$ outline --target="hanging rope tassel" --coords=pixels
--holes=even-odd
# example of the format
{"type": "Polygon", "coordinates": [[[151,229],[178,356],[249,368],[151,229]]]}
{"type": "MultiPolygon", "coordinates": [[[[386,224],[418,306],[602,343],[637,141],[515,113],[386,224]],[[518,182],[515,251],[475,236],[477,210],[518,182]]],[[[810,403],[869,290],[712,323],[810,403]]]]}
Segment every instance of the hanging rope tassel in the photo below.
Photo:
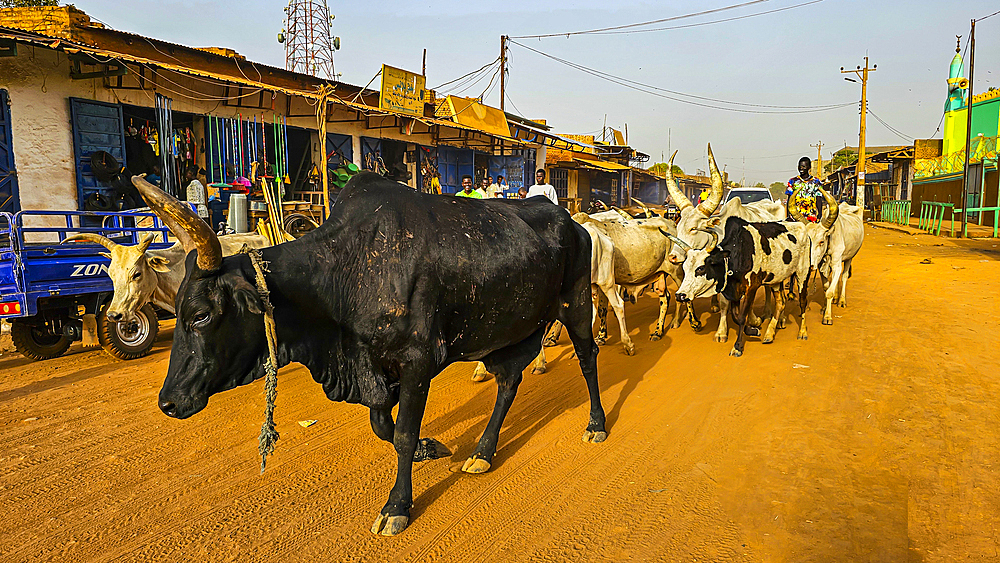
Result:
{"type": "Polygon", "coordinates": [[[260,431],[258,448],[261,459],[261,475],[265,471],[267,456],[273,453],[279,434],[276,429],[273,415],[275,406],[277,385],[277,340],[273,314],[273,308],[270,302],[264,274],[267,269],[259,250],[249,250],[248,253],[255,270],[257,289],[265,310],[264,317],[265,333],[268,346],[268,360],[265,365],[265,394],[266,398],[265,419],[260,431]]]}

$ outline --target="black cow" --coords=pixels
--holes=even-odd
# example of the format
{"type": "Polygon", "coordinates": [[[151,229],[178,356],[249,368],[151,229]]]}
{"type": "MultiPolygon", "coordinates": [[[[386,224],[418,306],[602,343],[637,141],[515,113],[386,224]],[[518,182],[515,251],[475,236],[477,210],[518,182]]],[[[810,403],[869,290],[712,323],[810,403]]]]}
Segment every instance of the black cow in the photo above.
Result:
{"type": "MultiPolygon", "coordinates": [[[[562,209],[539,197],[525,200],[478,200],[423,194],[369,172],[350,179],[326,224],[299,239],[261,251],[269,268],[266,283],[274,309],[279,364],[304,363],[330,399],[369,406],[372,429],[379,438],[393,444],[399,458],[396,482],[371,531],[390,536],[406,528],[412,503],[411,463],[451,455],[440,442],[418,436],[431,379],[454,361],[482,360],[496,377],[498,393],[494,411],[475,450],[462,469],[470,474],[488,471],[497,447],[499,429],[515,396],[524,369],[539,352],[546,326],[558,318],[568,329],[589,390],[592,409],[583,441],[600,442],[606,438],[605,414],[600,402],[596,362],[598,348],[591,334],[591,244],[589,234],[562,209]],[[395,424],[390,411],[398,402],[399,410],[395,424]]],[[[192,252],[187,256],[187,271],[176,298],[177,319],[167,376],[159,396],[159,408],[170,417],[187,418],[205,408],[211,395],[261,378],[267,354],[261,301],[254,284],[254,269],[248,255],[221,257],[217,236],[186,206],[136,176],[134,181],[150,206],[192,252]]]]}

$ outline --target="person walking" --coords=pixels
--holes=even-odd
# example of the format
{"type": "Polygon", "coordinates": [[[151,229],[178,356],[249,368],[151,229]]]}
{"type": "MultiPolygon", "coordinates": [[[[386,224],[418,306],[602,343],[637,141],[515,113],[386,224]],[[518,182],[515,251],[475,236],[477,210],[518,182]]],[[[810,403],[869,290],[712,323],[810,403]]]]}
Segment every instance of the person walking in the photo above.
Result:
{"type": "Polygon", "coordinates": [[[537,169],[535,177],[536,181],[535,185],[531,186],[526,194],[528,198],[540,195],[546,197],[557,205],[559,204],[557,192],[552,185],[545,183],[546,173],[544,169],[537,169]]]}
{"type": "Polygon", "coordinates": [[[477,199],[482,199],[483,197],[478,190],[473,189],[474,187],[473,177],[469,175],[463,175],[462,180],[462,190],[455,194],[456,196],[477,199]]]}
{"type": "Polygon", "coordinates": [[[811,159],[805,156],[799,159],[798,166],[799,175],[793,177],[787,182],[786,191],[786,218],[792,216],[789,210],[793,204],[801,214],[811,222],[818,222],[822,215],[822,207],[825,201],[819,189],[823,183],[811,175],[811,159]]]}

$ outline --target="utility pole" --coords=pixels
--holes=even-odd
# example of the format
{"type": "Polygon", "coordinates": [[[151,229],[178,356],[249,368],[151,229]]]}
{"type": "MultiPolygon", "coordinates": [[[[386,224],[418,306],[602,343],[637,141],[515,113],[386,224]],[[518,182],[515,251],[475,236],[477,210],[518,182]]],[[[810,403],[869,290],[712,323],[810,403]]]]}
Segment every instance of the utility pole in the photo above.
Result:
{"type": "Polygon", "coordinates": [[[971,20],[970,42],[969,46],[970,52],[969,77],[967,100],[967,124],[965,154],[963,180],[962,199],[960,203],[962,209],[961,220],[962,229],[961,233],[966,233],[968,213],[966,210],[968,207],[968,198],[969,182],[970,178],[969,169],[972,133],[972,114],[974,66],[975,48],[975,27],[976,19],[971,20]]]}
{"type": "Polygon", "coordinates": [[[822,149],[823,145],[822,141],[817,141],[819,142],[815,145],[810,144],[810,147],[817,148],[817,168],[818,172],[817,176],[821,181],[823,178],[823,165],[821,149],[822,149]]]}
{"type": "Polygon", "coordinates": [[[506,47],[507,35],[501,35],[500,60],[501,64],[500,75],[500,107],[501,111],[505,111],[505,86],[506,64],[506,47]]]}
{"type": "MultiPolygon", "coordinates": [[[[867,99],[867,91],[866,91],[869,72],[874,72],[877,68],[877,64],[869,69],[868,63],[869,59],[866,55],[865,60],[865,65],[863,69],[859,66],[854,70],[845,70],[841,67],[841,74],[854,73],[861,79],[862,88],[861,111],[859,139],[859,157],[856,169],[856,205],[862,208],[862,215],[864,214],[865,200],[865,193],[864,189],[865,181],[865,162],[866,158],[865,151],[866,129],[867,99]]],[[[845,80],[856,82],[855,80],[845,77],[845,80]]]]}

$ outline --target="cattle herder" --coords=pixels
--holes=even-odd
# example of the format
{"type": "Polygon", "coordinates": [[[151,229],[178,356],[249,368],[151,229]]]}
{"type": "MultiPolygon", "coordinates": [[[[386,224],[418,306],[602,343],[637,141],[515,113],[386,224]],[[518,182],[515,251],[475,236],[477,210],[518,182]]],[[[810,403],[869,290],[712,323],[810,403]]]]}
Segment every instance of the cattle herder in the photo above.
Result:
{"type": "MultiPolygon", "coordinates": [[[[798,176],[793,176],[787,183],[786,192],[786,210],[790,209],[794,205],[804,218],[811,222],[818,222],[821,216],[823,200],[822,195],[819,189],[822,185],[821,181],[811,175],[811,161],[809,157],[804,156],[798,160],[798,176]]],[[[786,211],[786,216],[791,217],[790,211],[786,211]]]]}

